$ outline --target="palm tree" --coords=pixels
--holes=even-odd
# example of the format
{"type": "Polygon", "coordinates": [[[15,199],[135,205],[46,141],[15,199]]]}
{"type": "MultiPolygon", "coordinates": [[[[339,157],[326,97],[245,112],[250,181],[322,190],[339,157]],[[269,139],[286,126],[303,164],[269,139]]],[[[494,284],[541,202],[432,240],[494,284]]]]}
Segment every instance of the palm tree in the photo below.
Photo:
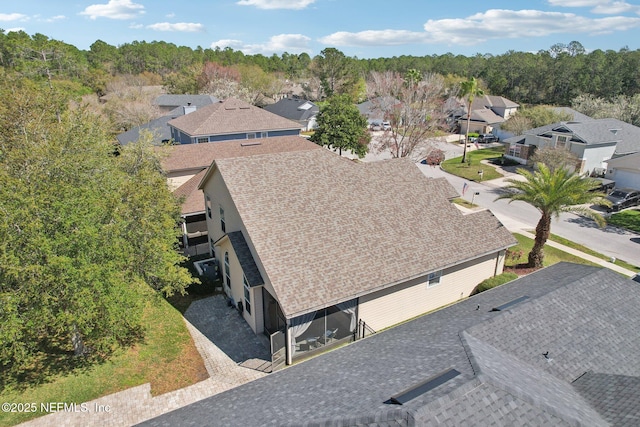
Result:
{"type": "Polygon", "coordinates": [[[593,179],[581,177],[563,168],[558,168],[552,172],[546,165],[538,163],[538,171],[534,172],[519,168],[518,173],[523,176],[526,180],[509,179],[505,180],[510,184],[504,188],[512,191],[501,195],[495,199],[510,199],[509,202],[518,200],[523,201],[537,208],[542,214],[535,231],[535,243],[528,257],[527,267],[537,268],[542,267],[544,255],[543,248],[550,234],[551,221],[552,217],[557,217],[564,212],[570,212],[588,217],[596,221],[599,226],[603,227],[607,223],[602,216],[583,205],[589,203],[608,204],[604,193],[592,191],[600,185],[593,179]]]}
{"type": "Polygon", "coordinates": [[[467,102],[467,122],[463,155],[462,158],[462,164],[466,161],[467,146],[470,122],[471,112],[471,106],[475,97],[484,95],[484,91],[479,87],[478,82],[475,77],[468,80],[461,83],[461,88],[460,93],[461,97],[466,98],[467,102]]]}

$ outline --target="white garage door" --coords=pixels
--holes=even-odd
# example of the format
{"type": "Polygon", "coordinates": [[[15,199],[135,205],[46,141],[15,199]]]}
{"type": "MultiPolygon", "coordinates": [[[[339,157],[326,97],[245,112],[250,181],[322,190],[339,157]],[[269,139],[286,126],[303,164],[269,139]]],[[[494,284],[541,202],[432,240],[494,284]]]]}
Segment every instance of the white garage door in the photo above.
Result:
{"type": "Polygon", "coordinates": [[[630,171],[616,170],[613,180],[616,182],[615,186],[619,188],[623,188],[623,187],[636,189],[640,189],[640,173],[632,172],[630,171]]]}

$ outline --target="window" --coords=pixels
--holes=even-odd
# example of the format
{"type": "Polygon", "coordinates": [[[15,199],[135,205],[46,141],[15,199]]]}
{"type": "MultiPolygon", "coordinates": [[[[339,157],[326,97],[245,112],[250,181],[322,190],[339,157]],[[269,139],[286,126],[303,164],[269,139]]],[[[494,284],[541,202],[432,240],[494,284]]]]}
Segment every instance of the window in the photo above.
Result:
{"type": "Polygon", "coordinates": [[[214,242],[212,238],[209,238],[210,247],[211,251],[211,254],[215,256],[215,246],[214,242]]]}
{"type": "Polygon", "coordinates": [[[225,282],[225,284],[229,289],[231,285],[230,280],[230,274],[229,257],[229,253],[225,251],[224,262],[225,282]]]}
{"type": "Polygon", "coordinates": [[[557,138],[556,147],[559,148],[568,148],[567,144],[569,140],[569,137],[567,136],[558,136],[557,138]]]}
{"type": "Polygon", "coordinates": [[[427,287],[430,287],[438,285],[440,283],[442,274],[442,270],[428,274],[427,285],[427,287]]]}
{"type": "Polygon", "coordinates": [[[244,295],[244,301],[245,309],[247,313],[251,314],[251,300],[250,289],[246,276],[243,275],[244,295]]]}
{"type": "Polygon", "coordinates": [[[220,205],[219,211],[220,215],[221,228],[223,233],[226,233],[226,227],[224,210],[220,205]]]}
{"type": "Polygon", "coordinates": [[[255,139],[264,137],[262,132],[257,132],[255,133],[248,133],[247,135],[247,139],[255,139]]]}
{"type": "Polygon", "coordinates": [[[207,137],[198,137],[197,139],[197,143],[207,143],[209,142],[209,138],[207,137]]]}
{"type": "Polygon", "coordinates": [[[210,218],[212,218],[211,200],[209,196],[207,194],[206,199],[206,206],[207,216],[210,218]]]}
{"type": "Polygon", "coordinates": [[[521,146],[516,144],[511,144],[509,147],[508,155],[515,157],[520,157],[521,151],[521,146]]]}

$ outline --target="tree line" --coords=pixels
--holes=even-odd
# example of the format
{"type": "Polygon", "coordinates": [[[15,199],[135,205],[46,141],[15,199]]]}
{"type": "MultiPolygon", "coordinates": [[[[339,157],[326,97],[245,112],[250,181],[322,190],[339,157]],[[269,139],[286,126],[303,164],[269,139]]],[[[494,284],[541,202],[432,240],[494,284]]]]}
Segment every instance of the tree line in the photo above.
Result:
{"type": "Polygon", "coordinates": [[[631,96],[640,93],[640,50],[631,50],[625,47],[618,50],[596,50],[589,52],[576,40],[566,44],[559,43],[535,53],[511,50],[501,55],[479,54],[472,56],[448,54],[419,56],[403,55],[386,58],[361,59],[347,56],[335,48],[328,48],[312,58],[308,53],[264,56],[260,54],[248,55],[230,48],[192,48],[161,41],[135,41],[114,46],[98,39],[86,51],[37,33],[31,37],[23,31],[6,33],[0,29],[0,66],[34,77],[44,77],[47,73],[81,83],[85,88],[100,93],[111,76],[122,74],[137,75],[147,73],[157,75],[164,84],[173,85],[175,92],[195,88],[177,84],[180,76],[191,75],[193,67],[200,69],[209,62],[224,67],[236,67],[241,66],[267,74],[280,76],[285,79],[307,81],[312,77],[319,77],[324,71],[326,90],[331,86],[330,61],[337,60],[348,64],[355,75],[365,79],[371,71],[382,72],[391,71],[403,74],[412,69],[422,74],[433,73],[455,79],[478,78],[488,93],[505,97],[524,104],[570,105],[571,101],[579,95],[586,94],[609,101],[620,95],[631,96]]]}

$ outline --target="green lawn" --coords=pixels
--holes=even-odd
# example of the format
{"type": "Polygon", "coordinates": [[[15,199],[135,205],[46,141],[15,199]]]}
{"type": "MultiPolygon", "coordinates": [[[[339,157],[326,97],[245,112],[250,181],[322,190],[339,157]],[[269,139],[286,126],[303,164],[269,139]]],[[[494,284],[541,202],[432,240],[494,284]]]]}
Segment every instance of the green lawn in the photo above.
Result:
{"type": "MultiPolygon", "coordinates": [[[[556,242],[580,251],[599,258],[608,261],[610,260],[610,257],[599,253],[589,248],[553,234],[551,234],[549,240],[556,242]]],[[[633,271],[640,272],[640,267],[628,263],[622,260],[616,259],[615,264],[619,266],[633,271]]]]}
{"type": "Polygon", "coordinates": [[[441,164],[442,169],[449,173],[453,174],[472,181],[484,181],[502,177],[502,175],[496,171],[496,168],[490,165],[482,164],[480,160],[496,159],[500,158],[504,152],[504,147],[494,147],[485,149],[468,151],[467,156],[470,162],[461,163],[461,157],[457,157],[452,159],[446,160],[441,164]],[[483,172],[481,178],[479,171],[483,172]]]}
{"type": "MultiPolygon", "coordinates": [[[[596,264],[579,257],[567,253],[556,248],[545,245],[544,252],[544,267],[549,266],[559,262],[569,262],[596,266],[596,264]]],[[[517,233],[514,233],[514,237],[518,240],[518,244],[509,250],[512,252],[522,251],[522,256],[517,259],[506,260],[505,266],[509,267],[513,267],[527,262],[527,257],[532,248],[534,243],[533,239],[527,237],[517,233]]]]}
{"type": "Polygon", "coordinates": [[[611,215],[609,219],[607,220],[608,224],[613,225],[631,230],[640,233],[640,210],[627,210],[622,212],[616,213],[611,215]]]}
{"type": "MultiPolygon", "coordinates": [[[[120,351],[104,363],[53,378],[49,382],[23,390],[3,391],[0,396],[2,402],[36,402],[39,408],[40,403],[49,402],[83,403],[105,395],[150,382],[152,393],[156,395],[188,386],[208,377],[204,364],[193,342],[180,313],[165,300],[151,294],[144,315],[144,320],[147,333],[144,341],[127,350],[120,351]]],[[[0,412],[0,426],[10,426],[44,414],[38,413],[10,413],[0,412]]]]}

